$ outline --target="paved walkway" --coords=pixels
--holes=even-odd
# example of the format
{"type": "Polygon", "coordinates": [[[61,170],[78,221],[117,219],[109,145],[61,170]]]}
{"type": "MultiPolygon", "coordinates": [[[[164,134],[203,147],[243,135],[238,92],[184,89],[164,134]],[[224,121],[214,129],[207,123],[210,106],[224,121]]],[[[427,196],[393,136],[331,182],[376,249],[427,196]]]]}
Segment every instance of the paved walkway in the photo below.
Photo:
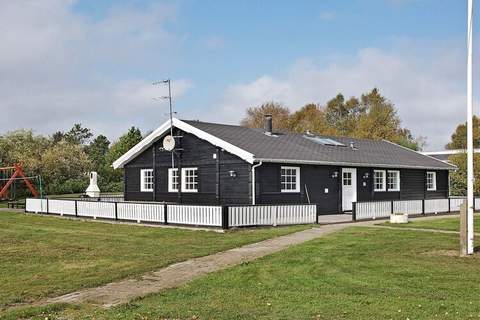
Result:
{"type": "MultiPolygon", "coordinates": [[[[310,229],[248,245],[207,256],[193,259],[171,265],[154,272],[149,273],[135,279],[128,279],[115,282],[99,287],[79,291],[46,300],[40,304],[61,303],[89,303],[105,307],[109,307],[129,302],[130,300],[166,289],[177,287],[206,274],[224,269],[238,264],[256,259],[282,250],[288,247],[308,241],[341,230],[353,224],[333,224],[310,229]]],[[[374,221],[358,223],[362,225],[372,225],[374,221]]]]}
{"type": "MultiPolygon", "coordinates": [[[[221,270],[244,262],[251,261],[282,250],[294,245],[300,244],[338,231],[351,226],[371,226],[380,221],[366,221],[364,222],[329,224],[283,236],[278,237],[207,256],[192,259],[171,265],[153,272],[148,273],[136,278],[126,279],[95,288],[86,289],[61,296],[40,301],[34,305],[43,305],[55,303],[69,303],[73,304],[88,303],[106,308],[126,303],[134,299],[163,290],[177,287],[209,273],[221,270]]],[[[419,217],[418,220],[443,218],[446,216],[419,217]]]]}

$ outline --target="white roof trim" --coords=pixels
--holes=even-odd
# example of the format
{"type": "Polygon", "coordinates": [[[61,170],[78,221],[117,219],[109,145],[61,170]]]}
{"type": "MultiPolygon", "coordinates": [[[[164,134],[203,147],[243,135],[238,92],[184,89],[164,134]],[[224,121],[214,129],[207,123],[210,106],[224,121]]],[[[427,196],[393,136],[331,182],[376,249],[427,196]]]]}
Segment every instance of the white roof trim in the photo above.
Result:
{"type": "MultiPolygon", "coordinates": [[[[173,126],[192,134],[201,139],[208,141],[208,142],[229,152],[252,164],[254,161],[254,155],[240,148],[225,141],[176,118],[173,118],[173,126]]],[[[113,163],[113,169],[122,168],[127,163],[144,151],[149,147],[170,129],[170,120],[168,120],[123,155],[113,163]]]]}
{"type": "Polygon", "coordinates": [[[324,165],[355,167],[379,168],[394,169],[419,169],[442,170],[454,170],[456,167],[448,168],[442,167],[425,166],[403,165],[381,164],[362,163],[325,161],[307,160],[283,159],[277,159],[259,158],[254,161],[260,161],[266,163],[298,164],[324,165]]]}
{"type": "MultiPolygon", "coordinates": [[[[433,151],[421,152],[422,154],[431,156],[434,155],[448,155],[465,153],[468,151],[465,149],[455,149],[451,150],[433,151]]],[[[480,153],[480,148],[475,148],[474,151],[474,153],[480,153]]]]}

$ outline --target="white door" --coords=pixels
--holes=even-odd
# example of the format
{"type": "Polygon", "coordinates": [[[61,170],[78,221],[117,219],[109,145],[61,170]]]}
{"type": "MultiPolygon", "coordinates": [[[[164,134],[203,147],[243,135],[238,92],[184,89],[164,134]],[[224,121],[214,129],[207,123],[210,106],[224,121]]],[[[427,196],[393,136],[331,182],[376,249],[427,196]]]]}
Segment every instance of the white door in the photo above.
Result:
{"type": "Polygon", "coordinates": [[[343,168],[342,171],[342,211],[352,211],[352,202],[356,202],[357,198],[356,177],[356,168],[343,168]]]}

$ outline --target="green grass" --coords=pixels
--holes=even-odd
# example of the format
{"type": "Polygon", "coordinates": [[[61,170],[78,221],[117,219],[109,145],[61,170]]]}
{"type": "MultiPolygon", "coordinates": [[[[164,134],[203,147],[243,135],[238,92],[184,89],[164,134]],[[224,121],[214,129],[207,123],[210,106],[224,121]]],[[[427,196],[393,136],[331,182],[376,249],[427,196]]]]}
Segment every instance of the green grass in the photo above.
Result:
{"type": "MultiPolygon", "coordinates": [[[[184,286],[137,300],[127,305],[106,310],[85,306],[77,308],[67,307],[63,311],[45,310],[46,314],[59,319],[276,319],[464,319],[480,317],[480,305],[477,300],[480,295],[480,257],[462,258],[455,256],[458,248],[458,239],[456,235],[372,228],[353,227],[343,231],[299,245],[253,262],[212,274],[191,282],[184,286]]],[[[39,314],[37,309],[28,315],[39,314]]]]}
{"type": "Polygon", "coordinates": [[[39,298],[67,293],[85,287],[93,287],[127,277],[136,275],[194,257],[207,255],[216,252],[305,229],[310,226],[300,226],[279,228],[245,229],[224,234],[211,231],[196,231],[146,227],[64,219],[60,218],[8,212],[0,212],[0,309],[11,304],[31,301],[39,298]]]}
{"type": "MultiPolygon", "coordinates": [[[[458,216],[454,217],[448,217],[443,219],[427,220],[415,220],[411,221],[407,224],[396,224],[392,226],[398,227],[419,228],[433,229],[453,231],[459,231],[460,225],[460,221],[458,216]]],[[[475,232],[480,233],[480,215],[476,214],[474,217],[474,226],[475,232]]],[[[391,224],[389,222],[385,222],[386,226],[391,224]]]]}

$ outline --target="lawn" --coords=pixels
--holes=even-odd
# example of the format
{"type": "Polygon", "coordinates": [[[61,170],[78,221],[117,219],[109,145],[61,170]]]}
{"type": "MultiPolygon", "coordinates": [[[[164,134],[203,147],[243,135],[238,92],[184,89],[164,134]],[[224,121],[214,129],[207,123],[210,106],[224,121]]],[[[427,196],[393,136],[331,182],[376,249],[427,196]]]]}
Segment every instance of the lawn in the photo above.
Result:
{"type": "Polygon", "coordinates": [[[480,257],[462,258],[456,256],[458,248],[458,236],[449,234],[437,234],[405,230],[353,227],[325,237],[305,243],[255,261],[205,276],[177,289],[173,289],[138,300],[127,305],[106,310],[83,306],[79,308],[68,307],[63,310],[50,309],[44,314],[37,314],[39,319],[46,316],[62,319],[279,319],[464,319],[480,317],[480,305],[477,300],[480,295],[480,257]]]}
{"type": "MultiPolygon", "coordinates": [[[[398,227],[421,228],[444,230],[455,231],[459,231],[460,226],[460,222],[459,215],[455,217],[448,217],[444,219],[426,220],[417,220],[411,221],[407,224],[396,224],[393,226],[398,227]]],[[[476,214],[474,217],[474,226],[475,232],[480,233],[480,215],[476,214]]],[[[384,223],[390,225],[388,222],[384,223]]]]}
{"type": "Polygon", "coordinates": [[[90,221],[70,220],[61,218],[9,212],[0,212],[0,308],[16,303],[24,302],[48,296],[54,296],[86,287],[93,287],[130,276],[136,275],[191,258],[205,255],[273,237],[305,229],[310,226],[302,226],[274,228],[244,229],[223,234],[211,231],[196,231],[103,223],[90,221]]]}

